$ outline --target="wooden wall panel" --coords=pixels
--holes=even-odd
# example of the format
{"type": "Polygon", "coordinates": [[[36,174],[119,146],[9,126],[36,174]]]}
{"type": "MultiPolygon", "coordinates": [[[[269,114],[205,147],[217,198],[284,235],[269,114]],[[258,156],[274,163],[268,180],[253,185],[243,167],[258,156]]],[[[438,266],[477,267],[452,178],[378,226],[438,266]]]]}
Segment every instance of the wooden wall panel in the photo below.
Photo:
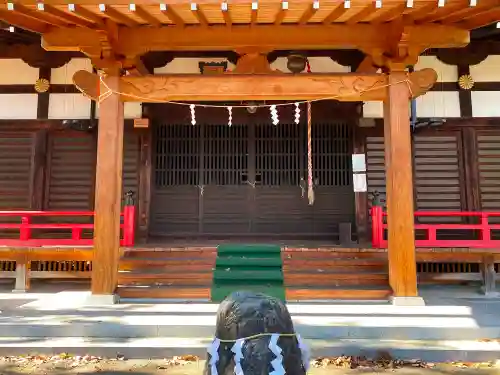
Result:
{"type": "MultiPolygon", "coordinates": [[[[465,192],[462,186],[463,170],[461,159],[461,139],[459,131],[446,134],[426,134],[414,136],[413,144],[414,166],[415,210],[441,210],[458,211],[464,208],[465,192]]],[[[374,192],[380,193],[379,199],[384,206],[386,189],[384,147],[384,139],[380,136],[367,136],[366,141],[367,175],[367,180],[369,196],[369,207],[374,192]]]]}
{"type": "Polygon", "coordinates": [[[140,152],[140,134],[136,131],[125,131],[124,138],[124,144],[123,179],[122,195],[125,195],[128,191],[132,191],[134,194],[134,198],[136,202],[139,195],[139,174],[140,152]]]}
{"type": "Polygon", "coordinates": [[[34,144],[34,138],[32,133],[11,132],[0,134],[0,210],[26,210],[30,209],[31,201],[31,193],[32,155],[34,144]]]}
{"type": "Polygon", "coordinates": [[[477,148],[477,156],[479,180],[480,196],[481,209],[485,211],[500,211],[500,131],[478,131],[476,136],[477,148]]]}
{"type": "Polygon", "coordinates": [[[384,138],[381,136],[368,136],[366,139],[366,151],[367,173],[368,201],[370,207],[374,193],[379,193],[379,199],[385,208],[386,194],[385,161],[384,152],[384,138]]]}
{"type": "MultiPolygon", "coordinates": [[[[414,160],[414,175],[415,203],[415,210],[424,211],[459,211],[463,209],[462,200],[462,196],[460,152],[461,142],[460,133],[456,132],[448,135],[416,135],[413,142],[414,160]]],[[[419,222],[442,221],[443,218],[434,219],[432,218],[421,218],[419,222]]],[[[460,218],[446,218],[455,221],[460,220],[460,218]]]]}
{"type": "Polygon", "coordinates": [[[57,132],[52,132],[49,136],[48,169],[46,191],[45,209],[52,210],[91,210],[93,206],[93,191],[95,175],[95,158],[96,148],[95,137],[89,133],[70,131],[61,131],[57,132]]]}

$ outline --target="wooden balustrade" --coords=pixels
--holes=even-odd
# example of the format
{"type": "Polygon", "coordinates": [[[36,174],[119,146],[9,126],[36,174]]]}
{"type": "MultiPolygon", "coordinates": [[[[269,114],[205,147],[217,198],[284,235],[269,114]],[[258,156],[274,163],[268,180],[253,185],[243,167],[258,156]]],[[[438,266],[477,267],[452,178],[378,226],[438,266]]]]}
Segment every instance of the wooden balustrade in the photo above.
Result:
{"type": "MultiPolygon", "coordinates": [[[[0,223],[0,233],[4,230],[14,230],[15,233],[4,233],[0,241],[0,246],[21,247],[66,246],[93,246],[93,233],[88,236],[82,236],[84,230],[93,232],[94,228],[94,223],[85,223],[63,222],[64,221],[86,218],[91,222],[96,214],[91,211],[0,211],[0,218],[19,218],[19,223],[0,223]],[[71,234],[71,238],[61,238],[61,233],[68,232],[69,230],[71,234]],[[48,222],[34,223],[40,218],[46,218],[48,222]],[[10,238],[14,236],[18,238],[10,238]]],[[[134,245],[135,231],[135,205],[126,205],[121,214],[121,236],[120,245],[129,247],[134,245]]]]}
{"type": "MultiPolygon", "coordinates": [[[[492,239],[492,230],[500,230],[500,224],[495,224],[490,222],[490,218],[495,217],[500,217],[500,212],[461,212],[439,211],[418,211],[414,213],[415,219],[420,217],[433,218],[440,218],[444,219],[452,217],[471,218],[477,218],[478,224],[462,223],[416,223],[414,226],[416,233],[425,232],[425,239],[416,239],[415,242],[416,247],[434,248],[477,248],[492,249],[500,246],[500,240],[492,239]],[[453,232],[458,233],[460,230],[460,238],[449,238],[453,232]],[[470,231],[470,236],[464,236],[464,231],[470,231]],[[442,234],[448,234],[447,238],[443,238],[437,234],[442,234]]],[[[388,244],[385,233],[388,227],[386,220],[387,213],[379,206],[373,206],[371,209],[372,225],[372,248],[386,248],[388,244]]]]}

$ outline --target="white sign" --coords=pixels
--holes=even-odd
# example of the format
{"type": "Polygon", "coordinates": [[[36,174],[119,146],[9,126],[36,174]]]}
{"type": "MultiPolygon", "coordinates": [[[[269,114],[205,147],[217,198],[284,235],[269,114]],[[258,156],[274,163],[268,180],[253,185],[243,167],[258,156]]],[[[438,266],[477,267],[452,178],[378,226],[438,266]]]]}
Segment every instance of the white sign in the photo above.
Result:
{"type": "Polygon", "coordinates": [[[353,172],[365,172],[366,170],[366,161],[365,154],[353,154],[352,157],[352,168],[353,172]]]}
{"type": "Polygon", "coordinates": [[[358,174],[353,174],[353,186],[354,192],[367,192],[367,185],[366,174],[362,173],[358,174]]]}

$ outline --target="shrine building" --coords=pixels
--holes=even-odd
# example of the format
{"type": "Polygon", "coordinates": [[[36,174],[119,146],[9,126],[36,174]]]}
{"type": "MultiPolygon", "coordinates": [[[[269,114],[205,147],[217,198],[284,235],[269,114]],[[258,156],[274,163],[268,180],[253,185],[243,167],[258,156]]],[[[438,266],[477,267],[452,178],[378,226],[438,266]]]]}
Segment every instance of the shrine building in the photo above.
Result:
{"type": "Polygon", "coordinates": [[[181,0],[160,2],[140,0],[39,0],[5,1],[0,4],[0,278],[17,290],[34,289],[48,279],[81,279],[98,302],[146,298],[219,301],[233,290],[248,289],[266,292],[286,300],[391,300],[397,304],[421,304],[420,289],[455,284],[477,286],[477,293],[494,294],[500,252],[500,27],[500,1],[492,0],[181,0]]]}

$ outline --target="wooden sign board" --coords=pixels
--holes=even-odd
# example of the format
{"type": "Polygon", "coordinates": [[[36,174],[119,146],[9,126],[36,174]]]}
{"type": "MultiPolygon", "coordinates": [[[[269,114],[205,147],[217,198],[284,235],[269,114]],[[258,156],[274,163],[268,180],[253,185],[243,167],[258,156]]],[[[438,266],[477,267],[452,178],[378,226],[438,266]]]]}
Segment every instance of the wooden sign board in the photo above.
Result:
{"type": "Polygon", "coordinates": [[[134,120],[134,128],[148,128],[149,126],[149,119],[147,118],[137,118],[135,119],[134,120]]]}

